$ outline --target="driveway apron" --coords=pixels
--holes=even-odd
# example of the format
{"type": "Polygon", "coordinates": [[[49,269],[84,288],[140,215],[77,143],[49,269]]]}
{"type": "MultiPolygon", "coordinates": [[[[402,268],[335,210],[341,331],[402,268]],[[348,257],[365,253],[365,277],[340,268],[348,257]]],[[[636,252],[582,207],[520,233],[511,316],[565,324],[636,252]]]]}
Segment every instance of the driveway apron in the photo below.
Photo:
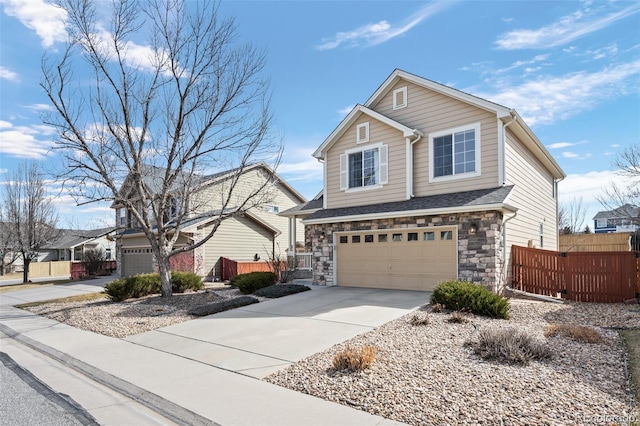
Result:
{"type": "Polygon", "coordinates": [[[262,378],[291,364],[409,313],[429,301],[430,293],[426,292],[339,287],[325,287],[311,286],[313,290],[248,306],[128,337],[127,341],[227,370],[253,377],[262,378]]]}

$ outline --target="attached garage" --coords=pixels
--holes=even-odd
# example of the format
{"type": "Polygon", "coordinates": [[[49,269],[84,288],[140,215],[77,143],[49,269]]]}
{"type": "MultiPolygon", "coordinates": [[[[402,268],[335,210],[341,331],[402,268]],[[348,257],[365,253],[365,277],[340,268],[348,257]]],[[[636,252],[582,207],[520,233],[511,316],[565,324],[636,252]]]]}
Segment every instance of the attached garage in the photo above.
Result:
{"type": "Polygon", "coordinates": [[[438,227],[429,227],[360,231],[354,232],[335,232],[334,237],[334,248],[337,259],[337,285],[344,286],[432,291],[438,283],[445,280],[456,279],[458,275],[457,243],[458,239],[456,226],[440,226],[438,227]]]}
{"type": "Polygon", "coordinates": [[[121,251],[122,276],[128,276],[138,274],[149,273],[153,272],[153,255],[150,248],[123,248],[121,251]]]}

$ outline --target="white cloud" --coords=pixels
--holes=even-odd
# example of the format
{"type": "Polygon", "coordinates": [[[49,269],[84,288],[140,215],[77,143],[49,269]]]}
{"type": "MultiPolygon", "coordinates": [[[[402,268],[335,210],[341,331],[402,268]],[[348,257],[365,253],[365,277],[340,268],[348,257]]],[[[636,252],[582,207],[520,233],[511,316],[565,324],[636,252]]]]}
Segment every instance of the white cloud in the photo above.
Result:
{"type": "Polygon", "coordinates": [[[544,76],[524,83],[518,86],[509,87],[504,81],[499,81],[497,85],[504,88],[499,92],[486,94],[475,92],[479,96],[510,107],[517,109],[529,125],[556,123],[560,119],[566,119],[579,113],[591,109],[604,100],[637,92],[638,86],[637,77],[640,73],[640,61],[635,61],[606,68],[600,71],[590,73],[582,71],[562,76],[544,76]]]}
{"type": "Polygon", "coordinates": [[[8,173],[9,170],[5,168],[0,168],[0,174],[3,174],[8,173]]]}
{"type": "Polygon", "coordinates": [[[584,144],[588,142],[584,141],[581,141],[579,142],[559,142],[551,144],[546,146],[548,150],[549,149],[560,149],[569,147],[584,144]]]}
{"type": "Polygon", "coordinates": [[[576,153],[568,151],[566,151],[561,154],[563,158],[575,159],[579,159],[581,160],[590,158],[592,155],[591,153],[583,154],[585,155],[580,155],[576,153]]]}
{"type": "Polygon", "coordinates": [[[503,73],[527,65],[531,65],[542,61],[546,61],[550,55],[548,54],[541,55],[537,55],[530,60],[523,60],[517,61],[513,63],[510,66],[500,69],[494,72],[503,73]]]}
{"type": "Polygon", "coordinates": [[[499,49],[511,50],[532,48],[539,49],[554,47],[569,43],[581,37],[604,28],[619,20],[630,16],[640,11],[640,3],[635,3],[630,6],[622,10],[603,16],[593,17],[588,13],[581,11],[562,17],[557,21],[549,25],[534,30],[520,29],[508,32],[500,36],[495,43],[499,49]]]}
{"type": "Polygon", "coordinates": [[[355,106],[355,104],[352,104],[350,105],[340,109],[337,111],[340,116],[343,117],[349,114],[355,106]]]}
{"type": "Polygon", "coordinates": [[[18,82],[19,78],[18,74],[3,66],[0,66],[0,79],[4,79],[9,81],[18,82]]]}
{"type": "Polygon", "coordinates": [[[424,20],[438,13],[448,7],[452,2],[439,1],[425,5],[415,13],[396,25],[392,25],[386,20],[382,20],[376,23],[368,24],[351,31],[338,32],[333,38],[323,39],[321,44],[317,46],[317,50],[330,50],[341,46],[349,48],[361,46],[368,47],[378,45],[403,34],[422,22],[424,20]]]}
{"type": "Polygon", "coordinates": [[[41,39],[43,47],[47,48],[58,42],[66,40],[66,33],[65,24],[67,13],[65,10],[55,6],[49,2],[41,0],[0,0],[0,4],[4,5],[4,12],[8,15],[19,19],[26,27],[35,31],[41,39]]]}
{"type": "Polygon", "coordinates": [[[52,106],[48,104],[44,104],[38,103],[39,104],[26,105],[25,108],[29,109],[29,110],[37,112],[44,111],[52,111],[54,110],[53,106],[52,106]]]}
{"type": "Polygon", "coordinates": [[[49,153],[49,151],[53,144],[51,140],[37,139],[52,134],[53,130],[49,127],[45,126],[18,126],[14,127],[11,123],[0,121],[0,140],[2,140],[2,144],[0,144],[0,153],[19,158],[25,158],[39,160],[44,159],[49,153]]]}

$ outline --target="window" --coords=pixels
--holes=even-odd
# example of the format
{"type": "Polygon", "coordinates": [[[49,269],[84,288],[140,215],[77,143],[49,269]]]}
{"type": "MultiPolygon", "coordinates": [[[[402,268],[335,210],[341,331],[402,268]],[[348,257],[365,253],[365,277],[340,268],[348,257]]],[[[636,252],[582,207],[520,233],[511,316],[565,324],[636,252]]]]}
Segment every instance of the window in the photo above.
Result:
{"type": "Polygon", "coordinates": [[[607,227],[607,219],[597,219],[596,222],[596,227],[601,228],[607,227]]]}
{"type": "Polygon", "coordinates": [[[378,237],[378,243],[387,242],[388,235],[386,234],[379,234],[378,237]]]}
{"type": "Polygon", "coordinates": [[[360,237],[359,235],[356,235],[352,236],[352,243],[360,243],[360,237]]]}
{"type": "Polygon", "coordinates": [[[404,87],[397,89],[393,91],[393,108],[394,110],[403,108],[407,107],[408,104],[407,99],[407,88],[405,85],[404,87]]]}
{"type": "Polygon", "coordinates": [[[401,242],[402,240],[402,234],[400,233],[394,233],[392,236],[392,241],[401,242]]]}
{"type": "Polygon", "coordinates": [[[275,205],[267,205],[267,212],[273,214],[278,214],[279,212],[279,206],[275,205]]]}
{"type": "Polygon", "coordinates": [[[418,241],[418,233],[416,232],[411,232],[407,234],[407,240],[410,241],[418,241]]]}
{"type": "Polygon", "coordinates": [[[357,143],[361,143],[368,142],[369,140],[369,122],[368,122],[357,125],[356,132],[356,141],[357,143]]]}
{"type": "Polygon", "coordinates": [[[368,149],[362,149],[350,150],[340,156],[340,184],[341,190],[360,189],[371,189],[378,188],[382,185],[387,183],[388,177],[387,152],[387,145],[380,144],[376,146],[368,149]]]}
{"type": "Polygon", "coordinates": [[[374,239],[373,235],[365,235],[365,243],[371,243],[375,240],[374,239]]]}
{"type": "Polygon", "coordinates": [[[125,208],[121,208],[118,210],[119,214],[119,225],[122,226],[126,226],[127,222],[126,215],[127,217],[127,212],[125,208]]]}
{"type": "Polygon", "coordinates": [[[440,235],[440,239],[443,240],[452,240],[452,231],[441,231],[440,235]]]}
{"type": "Polygon", "coordinates": [[[430,153],[430,181],[455,178],[460,177],[480,176],[480,122],[470,126],[462,127],[446,131],[433,133],[429,135],[430,153]]]}
{"type": "Polygon", "coordinates": [[[111,250],[110,248],[106,248],[105,251],[105,260],[111,260],[111,250]]]}
{"type": "Polygon", "coordinates": [[[424,232],[423,235],[423,240],[426,241],[431,241],[435,240],[435,232],[424,232]]]}
{"type": "Polygon", "coordinates": [[[348,243],[348,237],[346,236],[340,236],[339,241],[341,244],[345,244],[348,243]]]}
{"type": "Polygon", "coordinates": [[[542,248],[544,247],[543,242],[544,224],[544,222],[540,222],[539,227],[539,238],[540,248],[542,248]]]}

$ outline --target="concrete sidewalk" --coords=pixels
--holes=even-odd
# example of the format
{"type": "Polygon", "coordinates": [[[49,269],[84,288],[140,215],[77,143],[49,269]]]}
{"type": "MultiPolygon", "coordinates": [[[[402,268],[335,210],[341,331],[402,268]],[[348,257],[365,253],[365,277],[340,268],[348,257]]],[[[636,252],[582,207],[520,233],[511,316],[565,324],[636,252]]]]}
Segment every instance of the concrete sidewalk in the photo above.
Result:
{"type": "Polygon", "coordinates": [[[329,424],[388,425],[397,423],[364,412],[270,384],[258,379],[299,360],[403,315],[428,301],[429,293],[314,286],[314,290],[175,325],[124,339],[116,339],[80,330],[9,306],[3,297],[0,309],[0,330],[17,340],[66,363],[85,374],[154,409],[174,421],[181,424],[266,425],[324,425],[329,424]]]}

